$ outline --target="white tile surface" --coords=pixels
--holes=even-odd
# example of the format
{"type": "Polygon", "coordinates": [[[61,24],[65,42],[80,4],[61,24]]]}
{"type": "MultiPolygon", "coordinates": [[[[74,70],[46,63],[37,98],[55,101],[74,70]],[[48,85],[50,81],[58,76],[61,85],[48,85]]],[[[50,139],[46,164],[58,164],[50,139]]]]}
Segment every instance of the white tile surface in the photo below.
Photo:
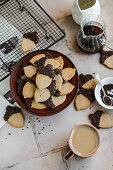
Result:
{"type": "Polygon", "coordinates": [[[74,0],[56,0],[58,1],[52,0],[37,0],[49,14],[52,18],[57,19],[59,19],[66,16],[70,15],[72,12],[72,7],[74,0]]]}
{"type": "Polygon", "coordinates": [[[65,169],[61,155],[61,152],[57,152],[59,153],[52,154],[45,157],[32,159],[29,161],[24,162],[18,165],[14,165],[16,166],[9,168],[4,169],[6,170],[10,170],[8,169],[13,170],[65,170],[65,169]]]}
{"type": "Polygon", "coordinates": [[[29,122],[28,118],[26,118],[25,124],[24,128],[16,128],[12,127],[6,123],[0,130],[0,169],[7,166],[17,163],[22,162],[20,161],[28,160],[34,157],[39,155],[39,154],[35,140],[30,123],[29,122]],[[22,130],[23,129],[25,130],[22,130]]]}

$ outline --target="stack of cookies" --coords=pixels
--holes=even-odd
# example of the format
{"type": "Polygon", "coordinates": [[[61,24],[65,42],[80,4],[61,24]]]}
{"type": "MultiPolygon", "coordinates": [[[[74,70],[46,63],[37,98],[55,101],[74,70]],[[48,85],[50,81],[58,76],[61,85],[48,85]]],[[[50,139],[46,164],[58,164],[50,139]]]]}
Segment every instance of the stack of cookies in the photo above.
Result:
{"type": "Polygon", "coordinates": [[[79,90],[75,100],[75,104],[76,110],[81,110],[86,109],[90,106],[91,102],[93,102],[95,98],[94,95],[94,90],[96,86],[97,82],[92,75],[88,74],[87,75],[81,74],[79,76],[79,90]]]}
{"type": "Polygon", "coordinates": [[[24,64],[18,75],[17,82],[17,89],[18,95],[20,95],[23,97],[26,104],[29,108],[42,109],[48,108],[53,109],[62,104],[66,99],[66,95],[72,92],[74,88],[74,84],[73,86],[69,81],[74,76],[76,72],[76,68],[64,68],[64,61],[62,57],[61,56],[54,58],[51,54],[47,53],[43,54],[40,54],[33,57],[31,59],[28,64],[24,64]]]}

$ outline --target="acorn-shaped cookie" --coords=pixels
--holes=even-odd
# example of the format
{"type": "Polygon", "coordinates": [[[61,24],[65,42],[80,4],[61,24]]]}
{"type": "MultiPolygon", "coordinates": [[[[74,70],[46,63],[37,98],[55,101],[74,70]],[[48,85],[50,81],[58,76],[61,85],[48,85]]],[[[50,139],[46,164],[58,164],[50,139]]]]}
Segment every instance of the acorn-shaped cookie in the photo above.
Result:
{"type": "Polygon", "coordinates": [[[23,36],[22,42],[21,43],[21,47],[24,53],[25,52],[29,51],[33,49],[34,49],[36,44],[37,44],[39,39],[38,40],[37,32],[27,32],[29,33],[25,33],[23,36]]]}
{"type": "Polygon", "coordinates": [[[18,128],[19,128],[23,127],[24,123],[24,118],[21,112],[21,109],[17,107],[7,106],[6,108],[6,112],[4,116],[4,120],[8,122],[11,126],[18,128]]]}
{"type": "Polygon", "coordinates": [[[111,69],[113,69],[113,51],[104,51],[104,50],[101,52],[100,63],[111,69]]]}
{"type": "Polygon", "coordinates": [[[89,117],[89,118],[94,126],[98,128],[109,128],[113,126],[113,115],[108,113],[103,112],[102,110],[100,110],[96,111],[94,114],[90,114],[89,117]]]}
{"type": "Polygon", "coordinates": [[[94,95],[93,89],[80,89],[78,92],[78,93],[75,99],[75,104],[76,110],[79,110],[77,111],[82,110],[89,108],[88,107],[90,106],[91,102],[93,102],[95,98],[94,95]]]}
{"type": "Polygon", "coordinates": [[[79,84],[80,88],[88,89],[92,88],[93,90],[97,84],[97,80],[91,75],[89,74],[83,75],[85,74],[80,74],[79,77],[79,84]]]}

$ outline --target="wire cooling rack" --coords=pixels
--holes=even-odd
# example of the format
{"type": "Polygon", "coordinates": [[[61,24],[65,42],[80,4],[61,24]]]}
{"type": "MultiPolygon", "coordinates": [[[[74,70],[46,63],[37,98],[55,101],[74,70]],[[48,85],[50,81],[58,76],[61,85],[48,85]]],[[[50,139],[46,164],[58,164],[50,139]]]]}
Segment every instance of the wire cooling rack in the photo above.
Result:
{"type": "Polygon", "coordinates": [[[24,33],[29,32],[37,31],[39,39],[39,41],[34,50],[39,49],[45,49],[50,47],[56,43],[60,40],[65,36],[65,34],[62,30],[53,20],[35,0],[5,0],[3,4],[0,5],[0,81],[4,80],[5,78],[9,76],[14,65],[22,56],[26,54],[22,52],[21,47],[21,43],[22,37],[24,33]]]}

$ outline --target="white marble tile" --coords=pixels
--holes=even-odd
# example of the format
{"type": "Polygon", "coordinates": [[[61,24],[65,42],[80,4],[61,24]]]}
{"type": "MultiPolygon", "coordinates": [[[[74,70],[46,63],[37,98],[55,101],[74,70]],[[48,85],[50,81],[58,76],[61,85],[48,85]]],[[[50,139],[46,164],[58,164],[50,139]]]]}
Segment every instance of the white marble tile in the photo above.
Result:
{"type": "Polygon", "coordinates": [[[0,168],[5,168],[3,167],[9,166],[13,164],[18,163],[25,160],[28,160],[39,155],[39,154],[35,140],[31,126],[28,118],[26,118],[25,125],[23,128],[17,128],[11,127],[7,122],[0,130],[0,168]]]}
{"type": "Polygon", "coordinates": [[[10,168],[6,168],[5,170],[10,170],[8,169],[13,170],[32,170],[30,169],[35,170],[65,170],[65,169],[61,155],[61,152],[57,152],[59,153],[55,153],[41,158],[35,158],[30,160],[14,166],[10,168]]]}

